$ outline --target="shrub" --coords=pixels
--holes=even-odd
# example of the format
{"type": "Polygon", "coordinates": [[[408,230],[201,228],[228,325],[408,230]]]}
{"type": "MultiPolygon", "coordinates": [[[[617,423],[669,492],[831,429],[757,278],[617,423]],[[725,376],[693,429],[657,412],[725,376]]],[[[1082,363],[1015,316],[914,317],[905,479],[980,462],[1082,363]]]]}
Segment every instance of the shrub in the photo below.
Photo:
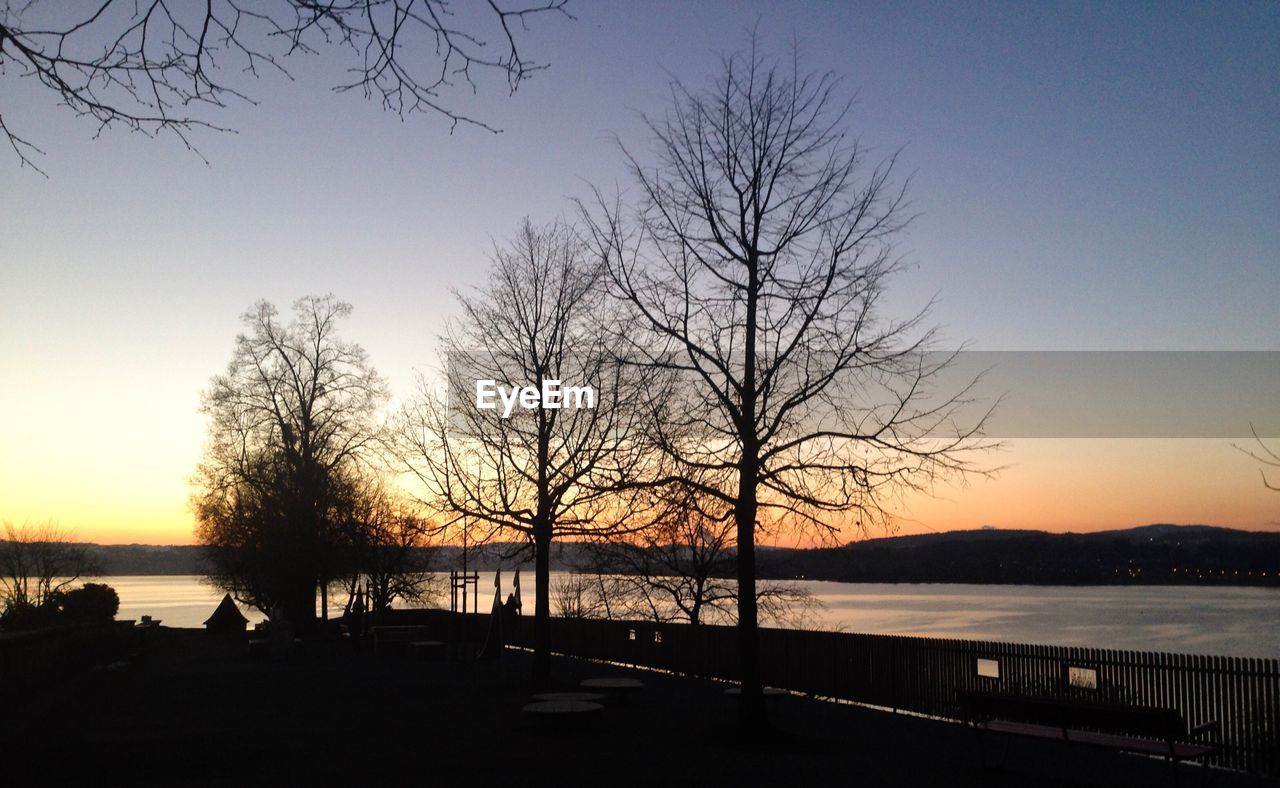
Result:
{"type": "Polygon", "coordinates": [[[65,593],[60,596],[60,606],[65,621],[100,621],[113,619],[119,608],[119,597],[114,589],[104,584],[86,583],[80,588],[65,593]]]}
{"type": "Polygon", "coordinates": [[[0,631],[14,631],[34,629],[56,625],[58,623],[59,613],[56,603],[49,601],[39,606],[26,603],[8,603],[0,614],[0,631]]]}

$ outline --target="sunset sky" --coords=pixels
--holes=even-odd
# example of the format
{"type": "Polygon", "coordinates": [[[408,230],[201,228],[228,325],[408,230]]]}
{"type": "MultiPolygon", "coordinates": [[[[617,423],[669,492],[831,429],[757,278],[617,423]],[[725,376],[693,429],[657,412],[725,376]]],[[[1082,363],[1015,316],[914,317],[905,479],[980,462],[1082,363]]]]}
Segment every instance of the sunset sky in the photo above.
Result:
{"type": "MultiPolygon", "coordinates": [[[[553,64],[508,97],[500,85],[459,99],[460,108],[504,130],[496,135],[422,115],[402,120],[353,94],[333,95],[339,67],[319,56],[291,62],[296,82],[272,75],[240,85],[260,106],[234,106],[216,119],[237,134],[199,133],[193,138],[209,165],[174,140],[109,131],[94,140],[95,124],[76,118],[33,81],[0,74],[0,115],[44,150],[43,178],[0,149],[0,520],[55,520],[90,542],[188,543],[193,538],[188,485],[204,440],[199,394],[230,358],[240,314],[261,297],[285,307],[298,296],[331,292],[355,306],[342,335],[363,345],[398,397],[436,360],[436,337],[453,305],[449,289],[481,282],[491,238],[510,235],[525,215],[540,223],[571,212],[570,199],[626,183],[613,135],[640,149],[647,140],[636,113],[661,114],[672,75],[699,87],[757,21],[765,41],[779,53],[798,39],[804,68],[836,71],[856,101],[850,127],[880,156],[898,150],[919,218],[900,243],[913,267],[893,285],[888,306],[906,316],[938,296],[933,315],[950,342],[980,350],[1280,350],[1280,4],[832,4],[579,2],[575,21],[539,17],[523,42],[526,55],[553,64]]],[[[1014,438],[993,462],[1007,468],[995,477],[899,501],[901,533],[980,527],[1091,530],[1170,521],[1280,531],[1280,495],[1262,487],[1257,464],[1223,438],[1014,438]]]]}

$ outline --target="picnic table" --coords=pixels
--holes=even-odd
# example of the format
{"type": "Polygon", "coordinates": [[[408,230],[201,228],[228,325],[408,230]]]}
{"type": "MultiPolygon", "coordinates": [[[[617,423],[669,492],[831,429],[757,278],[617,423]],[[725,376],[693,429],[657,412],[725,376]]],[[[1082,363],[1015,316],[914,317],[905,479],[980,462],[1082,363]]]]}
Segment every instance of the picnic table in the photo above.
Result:
{"type": "Polygon", "coordinates": [[[644,683],[638,679],[626,677],[604,677],[598,678],[586,679],[580,682],[580,686],[588,690],[596,691],[601,690],[608,694],[616,696],[621,700],[625,700],[633,692],[644,688],[644,683]]]}
{"type": "Polygon", "coordinates": [[[603,705],[595,702],[579,700],[543,700],[529,703],[522,708],[524,712],[539,718],[561,724],[565,724],[593,716],[604,709],[603,705]]]}
{"type": "Polygon", "coordinates": [[[590,702],[598,702],[605,699],[605,695],[601,693],[591,692],[584,692],[567,691],[563,692],[549,692],[537,693],[532,696],[534,700],[543,701],[567,701],[590,702]]]}

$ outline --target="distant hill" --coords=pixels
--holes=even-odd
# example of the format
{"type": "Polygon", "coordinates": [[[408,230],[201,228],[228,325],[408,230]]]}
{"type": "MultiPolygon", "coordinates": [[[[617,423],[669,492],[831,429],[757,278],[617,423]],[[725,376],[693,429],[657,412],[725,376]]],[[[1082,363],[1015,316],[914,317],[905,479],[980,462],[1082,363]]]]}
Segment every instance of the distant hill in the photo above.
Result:
{"type": "Polygon", "coordinates": [[[854,582],[1098,585],[1123,584],[1191,584],[1280,585],[1280,533],[1244,531],[1203,525],[1154,524],[1135,528],[1088,533],[1050,533],[1041,531],[984,529],[864,540],[836,548],[771,550],[761,557],[762,572],[774,577],[799,577],[854,582]]]}
{"type": "Polygon", "coordinates": [[[103,575],[179,575],[202,574],[207,571],[201,548],[197,546],[159,546],[132,544],[128,545],[88,545],[91,555],[101,565],[103,575]]]}
{"type": "MultiPolygon", "coordinates": [[[[1154,524],[1135,528],[1088,533],[1049,533],[1044,531],[987,529],[868,539],[833,548],[761,548],[757,557],[761,578],[797,578],[848,582],[1078,585],[1153,584],[1280,585],[1280,533],[1246,531],[1203,525],[1154,524]]],[[[199,546],[90,545],[107,575],[154,575],[203,574],[206,570],[199,546]]],[[[528,546],[518,543],[494,543],[470,547],[466,567],[483,572],[499,569],[531,571],[533,557],[528,546]]],[[[553,546],[552,569],[571,570],[578,565],[581,548],[570,542],[553,546]]],[[[443,570],[462,567],[462,548],[448,547],[438,550],[435,563],[443,570]]]]}

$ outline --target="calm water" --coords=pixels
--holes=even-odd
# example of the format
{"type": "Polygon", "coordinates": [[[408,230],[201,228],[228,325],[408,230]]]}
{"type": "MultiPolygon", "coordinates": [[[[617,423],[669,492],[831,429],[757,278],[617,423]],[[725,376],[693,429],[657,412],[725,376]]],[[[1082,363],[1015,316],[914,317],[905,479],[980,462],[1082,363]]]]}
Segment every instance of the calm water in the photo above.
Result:
{"type": "MultiPolygon", "coordinates": [[[[824,605],[818,616],[821,628],[858,632],[1254,657],[1280,657],[1280,589],[1173,587],[1071,587],[881,584],[850,584],[810,581],[804,584],[824,605]]],[[[121,597],[120,618],[139,618],[146,613],[173,627],[200,627],[222,596],[196,576],[119,576],[99,579],[115,588],[121,597]]],[[[480,573],[480,610],[487,610],[494,594],[493,573],[480,573]]],[[[527,612],[533,610],[533,577],[522,573],[522,594],[527,612]]],[[[503,598],[510,590],[511,574],[504,573],[503,598]]],[[[243,610],[253,623],[263,618],[258,611],[243,610]]]]}
{"type": "Polygon", "coordinates": [[[1240,587],[1096,586],[1089,587],[809,583],[807,588],[825,603],[821,616],[827,627],[853,632],[888,633],[934,637],[1253,657],[1280,657],[1280,589],[1240,587]]]}

